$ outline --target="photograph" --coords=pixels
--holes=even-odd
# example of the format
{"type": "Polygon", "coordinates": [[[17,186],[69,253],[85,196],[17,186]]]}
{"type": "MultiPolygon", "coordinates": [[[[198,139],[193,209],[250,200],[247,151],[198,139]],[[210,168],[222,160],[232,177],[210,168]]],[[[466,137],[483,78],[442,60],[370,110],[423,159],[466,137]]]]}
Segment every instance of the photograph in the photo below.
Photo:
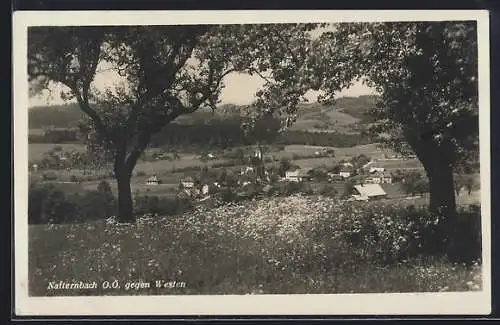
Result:
{"type": "Polygon", "coordinates": [[[490,161],[489,24],[487,11],[360,11],[253,11],[97,11],[83,15],[78,12],[15,12],[13,17],[14,65],[14,154],[15,310],[17,315],[266,315],[487,314],[491,313],[490,236],[490,161]]]}

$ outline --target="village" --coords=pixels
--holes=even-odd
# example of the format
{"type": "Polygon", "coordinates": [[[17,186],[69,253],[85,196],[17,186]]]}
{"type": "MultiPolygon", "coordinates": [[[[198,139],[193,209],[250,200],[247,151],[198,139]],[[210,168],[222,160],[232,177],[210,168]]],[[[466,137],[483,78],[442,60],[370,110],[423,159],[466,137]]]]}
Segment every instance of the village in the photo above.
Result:
{"type": "MultiPolygon", "coordinates": [[[[231,175],[226,174],[221,178],[220,173],[211,173],[207,169],[200,173],[191,173],[180,180],[177,196],[202,201],[209,199],[212,195],[220,192],[229,187],[241,197],[248,196],[247,192],[266,194],[271,194],[275,188],[291,187],[302,188],[296,185],[305,185],[302,189],[324,188],[333,185],[334,194],[339,194],[348,201],[364,201],[385,199],[391,196],[383,189],[383,184],[392,184],[396,183],[392,174],[383,167],[376,167],[377,160],[361,155],[354,157],[349,161],[343,161],[329,168],[325,166],[310,168],[303,168],[283,159],[278,167],[265,164],[262,152],[256,149],[254,155],[249,158],[250,163],[231,175]]],[[[145,184],[149,186],[161,186],[163,182],[159,176],[153,174],[147,178],[145,184]]],[[[415,159],[411,157],[400,157],[386,158],[392,160],[415,159]]],[[[215,155],[209,152],[208,157],[214,159],[215,155]]],[[[321,151],[317,151],[318,156],[321,151]]],[[[405,181],[400,179],[396,181],[405,181]]]]}

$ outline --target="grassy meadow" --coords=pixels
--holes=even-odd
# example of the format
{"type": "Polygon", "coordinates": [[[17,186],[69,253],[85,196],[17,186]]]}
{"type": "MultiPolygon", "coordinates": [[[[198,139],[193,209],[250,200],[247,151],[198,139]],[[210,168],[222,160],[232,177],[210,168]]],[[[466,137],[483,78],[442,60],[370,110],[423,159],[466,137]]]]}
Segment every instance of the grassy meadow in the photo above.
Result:
{"type": "MultiPolygon", "coordinates": [[[[477,264],[469,265],[453,264],[440,257],[418,257],[406,256],[414,243],[413,228],[401,229],[406,223],[397,213],[396,203],[381,202],[375,207],[343,204],[334,199],[316,196],[306,197],[298,195],[284,198],[268,198],[263,200],[229,204],[209,209],[200,207],[193,212],[171,217],[142,217],[133,224],[117,224],[111,219],[81,224],[30,226],[29,231],[29,293],[35,296],[55,295],[214,294],[264,294],[424,292],[481,290],[481,267],[477,264]],[[105,281],[118,281],[121,288],[88,290],[47,290],[48,282],[61,280],[105,281]],[[155,288],[152,283],[158,280],[186,283],[183,287],[155,288]],[[149,288],[129,289],[129,282],[151,283],[149,288]],[[366,230],[374,228],[380,235],[374,243],[366,230]],[[383,214],[380,205],[386,205],[387,209],[383,214]],[[393,257],[394,262],[383,262],[393,257]]],[[[425,220],[425,216],[416,216],[414,220],[425,220]]]]}

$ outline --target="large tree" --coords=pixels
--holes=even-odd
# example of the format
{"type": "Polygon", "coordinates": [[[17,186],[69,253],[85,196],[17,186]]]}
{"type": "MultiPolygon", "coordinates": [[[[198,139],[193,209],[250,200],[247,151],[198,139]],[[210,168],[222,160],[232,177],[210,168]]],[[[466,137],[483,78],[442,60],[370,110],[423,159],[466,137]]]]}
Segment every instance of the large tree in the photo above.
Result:
{"type": "Polygon", "coordinates": [[[415,153],[423,165],[430,182],[430,209],[449,220],[455,214],[456,206],[453,177],[453,169],[477,151],[478,137],[478,104],[477,31],[475,22],[386,22],[378,23],[339,24],[334,31],[323,34],[320,38],[322,62],[318,67],[317,74],[321,80],[324,100],[329,101],[337,90],[329,85],[330,76],[339,66],[354,69],[353,78],[362,80],[380,94],[377,106],[370,113],[376,120],[371,128],[372,134],[379,135],[379,140],[402,152],[409,150],[415,153]]]}
{"type": "MultiPolygon", "coordinates": [[[[31,27],[28,32],[28,70],[31,83],[31,94],[45,88],[51,83],[63,84],[67,91],[62,95],[66,99],[76,99],[80,109],[88,116],[89,140],[99,148],[110,154],[113,160],[114,173],[118,187],[118,213],[121,221],[128,222],[133,219],[133,205],[130,183],[133,170],[139,158],[154,135],[180,115],[189,114],[203,107],[216,108],[225,75],[234,72],[244,72],[261,76],[266,82],[257,95],[265,99],[270,94],[276,94],[276,89],[288,89],[287,85],[298,76],[290,68],[299,60],[306,58],[307,33],[314,25],[295,24],[291,25],[215,25],[98,27],[31,27]],[[99,66],[103,63],[121,76],[120,82],[116,82],[114,89],[100,90],[92,86],[99,66]]],[[[296,105],[298,96],[305,92],[304,88],[285,94],[283,102],[290,110],[296,105]]],[[[253,109],[263,107],[257,102],[253,109]]],[[[261,109],[264,115],[270,112],[261,109]]]]}

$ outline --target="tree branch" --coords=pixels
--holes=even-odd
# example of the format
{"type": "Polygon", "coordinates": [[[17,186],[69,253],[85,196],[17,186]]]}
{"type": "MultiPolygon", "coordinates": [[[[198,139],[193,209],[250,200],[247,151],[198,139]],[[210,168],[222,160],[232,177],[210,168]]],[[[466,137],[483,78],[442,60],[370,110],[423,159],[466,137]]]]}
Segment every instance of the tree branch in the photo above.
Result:
{"type": "Polygon", "coordinates": [[[266,77],[260,72],[257,69],[253,68],[252,68],[248,70],[250,71],[248,72],[252,73],[256,73],[259,77],[265,81],[270,84],[273,82],[266,77]]]}

